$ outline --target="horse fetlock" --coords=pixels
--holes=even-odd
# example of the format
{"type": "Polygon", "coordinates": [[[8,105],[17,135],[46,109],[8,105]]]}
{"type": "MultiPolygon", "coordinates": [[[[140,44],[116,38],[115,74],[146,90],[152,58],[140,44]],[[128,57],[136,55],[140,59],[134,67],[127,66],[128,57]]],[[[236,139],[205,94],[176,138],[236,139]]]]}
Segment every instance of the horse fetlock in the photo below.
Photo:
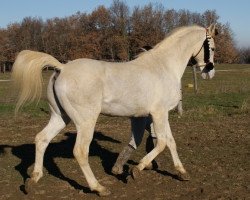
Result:
{"type": "Polygon", "coordinates": [[[190,175],[186,172],[183,173],[179,171],[178,170],[176,174],[178,179],[182,181],[189,181],[190,179],[190,175]]]}
{"type": "Polygon", "coordinates": [[[112,173],[116,175],[124,173],[123,172],[123,167],[124,165],[128,160],[134,150],[130,145],[129,145],[125,147],[119,155],[112,169],[112,173]]]}
{"type": "Polygon", "coordinates": [[[119,175],[123,173],[123,166],[121,165],[117,165],[119,164],[115,165],[112,167],[112,173],[116,175],[119,175]]]}
{"type": "Polygon", "coordinates": [[[109,196],[111,193],[111,191],[104,187],[104,189],[102,189],[102,190],[98,192],[98,195],[102,197],[105,196],[109,196]]]}
{"type": "Polygon", "coordinates": [[[153,168],[153,163],[151,161],[149,164],[145,166],[145,169],[148,170],[152,170],[153,168]]]}
{"type": "Polygon", "coordinates": [[[43,172],[32,172],[31,179],[32,180],[33,180],[36,184],[43,175],[43,172]]]}
{"type": "Polygon", "coordinates": [[[141,175],[141,170],[136,166],[132,168],[131,171],[131,175],[134,180],[140,177],[141,175]]]}
{"type": "Polygon", "coordinates": [[[187,173],[186,172],[186,171],[182,164],[181,163],[177,165],[175,165],[175,169],[179,172],[183,174],[187,173]]]}
{"type": "Polygon", "coordinates": [[[111,194],[110,190],[109,190],[105,187],[98,183],[97,182],[97,186],[96,186],[90,190],[95,191],[97,192],[99,196],[107,196],[111,194]]]}

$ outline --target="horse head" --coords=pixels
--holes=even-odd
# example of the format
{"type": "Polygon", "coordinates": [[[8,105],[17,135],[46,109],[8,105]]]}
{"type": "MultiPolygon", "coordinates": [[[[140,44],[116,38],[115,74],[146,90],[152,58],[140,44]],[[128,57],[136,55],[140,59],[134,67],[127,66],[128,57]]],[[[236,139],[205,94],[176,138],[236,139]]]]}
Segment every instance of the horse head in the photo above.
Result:
{"type": "Polygon", "coordinates": [[[200,68],[201,72],[201,75],[203,79],[209,79],[213,78],[215,73],[214,66],[214,57],[215,45],[214,38],[218,33],[218,32],[214,23],[207,28],[206,29],[206,36],[202,46],[197,53],[192,56],[192,60],[195,62],[196,66],[200,68]]]}

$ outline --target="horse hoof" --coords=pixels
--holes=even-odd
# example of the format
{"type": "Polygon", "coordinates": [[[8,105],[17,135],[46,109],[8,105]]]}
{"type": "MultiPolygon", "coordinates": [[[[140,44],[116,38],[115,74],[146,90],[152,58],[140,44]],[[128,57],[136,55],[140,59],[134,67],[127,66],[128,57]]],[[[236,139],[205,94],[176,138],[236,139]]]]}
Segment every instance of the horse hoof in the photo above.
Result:
{"type": "Polygon", "coordinates": [[[115,175],[119,175],[123,173],[123,172],[122,168],[117,166],[113,166],[112,171],[113,174],[115,175]]]}
{"type": "Polygon", "coordinates": [[[190,179],[190,175],[187,173],[182,173],[178,172],[177,175],[178,179],[182,181],[189,181],[190,179]]]}
{"type": "Polygon", "coordinates": [[[106,188],[104,189],[100,192],[98,192],[99,196],[104,197],[104,196],[108,196],[112,193],[106,188]]]}
{"type": "Polygon", "coordinates": [[[134,180],[140,176],[141,175],[141,171],[136,167],[133,167],[131,171],[131,175],[134,180]]]}
{"type": "Polygon", "coordinates": [[[25,191],[28,195],[28,193],[32,193],[33,190],[32,190],[35,184],[36,184],[34,180],[30,178],[28,178],[27,180],[26,178],[25,185],[25,191]]]}

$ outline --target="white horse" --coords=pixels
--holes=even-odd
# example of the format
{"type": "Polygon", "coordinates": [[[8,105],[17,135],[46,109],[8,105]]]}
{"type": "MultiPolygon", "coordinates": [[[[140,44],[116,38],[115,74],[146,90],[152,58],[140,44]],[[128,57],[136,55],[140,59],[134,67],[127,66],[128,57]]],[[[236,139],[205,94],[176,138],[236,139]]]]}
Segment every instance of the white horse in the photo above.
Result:
{"type": "Polygon", "coordinates": [[[184,177],[187,173],[182,164],[177,153],[175,141],[172,135],[168,119],[168,112],[178,104],[180,97],[179,92],[182,75],[189,60],[193,55],[199,66],[203,66],[202,76],[205,78],[212,78],[214,74],[214,37],[216,33],[215,25],[211,25],[208,29],[198,26],[181,27],[175,30],[151,50],[147,52],[143,55],[132,61],[123,63],[112,63],[88,59],[77,59],[64,65],[50,55],[44,53],[25,50],[19,53],[14,64],[13,69],[12,78],[19,90],[19,96],[16,108],[16,112],[26,101],[40,100],[42,89],[42,69],[47,66],[55,67],[55,73],[52,75],[48,85],[47,92],[48,99],[51,112],[51,117],[49,122],[43,130],[37,134],[35,141],[36,145],[36,153],[34,169],[31,177],[26,183],[26,189],[29,190],[44,175],[42,174],[44,153],[49,143],[66,125],[71,119],[74,123],[77,130],[77,137],[73,152],[84,174],[89,186],[92,191],[96,191],[101,196],[109,195],[110,191],[99,183],[95,177],[88,163],[89,146],[93,136],[95,124],[100,113],[115,116],[152,116],[156,137],[157,135],[157,145],[150,153],[146,155],[132,171],[134,175],[145,168],[167,145],[170,150],[176,170],[184,177]]]}

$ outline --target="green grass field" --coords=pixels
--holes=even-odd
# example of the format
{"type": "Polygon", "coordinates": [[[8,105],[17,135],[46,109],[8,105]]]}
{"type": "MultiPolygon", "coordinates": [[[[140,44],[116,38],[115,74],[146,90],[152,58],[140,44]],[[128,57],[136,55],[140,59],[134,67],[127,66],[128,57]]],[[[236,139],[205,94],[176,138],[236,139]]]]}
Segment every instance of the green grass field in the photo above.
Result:
{"type": "Polygon", "coordinates": [[[202,117],[220,115],[228,115],[240,113],[249,112],[250,106],[250,65],[216,65],[216,74],[214,78],[210,80],[202,80],[198,73],[197,75],[198,79],[198,92],[196,95],[193,91],[193,88],[186,87],[187,83],[192,83],[192,74],[190,69],[187,69],[185,74],[183,78],[183,106],[186,111],[185,115],[193,115],[191,116],[202,118],[202,117]]]}

